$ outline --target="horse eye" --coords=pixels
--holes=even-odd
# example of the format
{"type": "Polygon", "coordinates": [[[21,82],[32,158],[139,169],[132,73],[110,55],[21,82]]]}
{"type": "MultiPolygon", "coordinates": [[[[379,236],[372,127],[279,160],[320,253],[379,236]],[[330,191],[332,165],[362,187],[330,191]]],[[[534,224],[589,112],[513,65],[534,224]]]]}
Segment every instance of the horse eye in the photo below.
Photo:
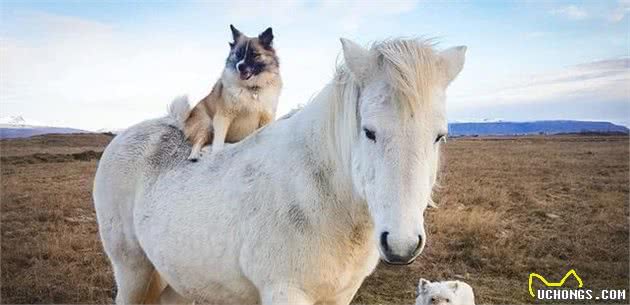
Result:
{"type": "Polygon", "coordinates": [[[438,143],[439,141],[444,140],[445,142],[447,135],[445,134],[439,134],[436,138],[434,143],[438,143]]]}
{"type": "Polygon", "coordinates": [[[376,142],[376,139],[375,132],[366,128],[363,128],[364,133],[367,138],[375,142],[376,142]]]}

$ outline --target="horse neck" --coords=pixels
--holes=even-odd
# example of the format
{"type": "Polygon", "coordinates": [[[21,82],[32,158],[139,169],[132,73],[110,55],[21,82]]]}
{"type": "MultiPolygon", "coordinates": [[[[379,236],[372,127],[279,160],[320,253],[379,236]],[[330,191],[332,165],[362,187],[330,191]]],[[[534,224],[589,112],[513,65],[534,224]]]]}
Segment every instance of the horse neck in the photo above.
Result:
{"type": "Polygon", "coordinates": [[[363,212],[366,206],[366,202],[358,198],[354,191],[350,170],[349,157],[344,155],[350,152],[335,146],[346,144],[336,140],[337,136],[336,131],[346,126],[335,126],[339,121],[337,116],[331,117],[331,110],[335,110],[335,107],[331,107],[331,103],[338,103],[335,84],[329,84],[303,109],[290,118],[291,122],[289,129],[295,140],[304,144],[297,146],[304,150],[304,154],[307,158],[309,163],[316,166],[323,174],[320,178],[326,180],[325,184],[330,186],[330,194],[321,194],[327,196],[333,195],[340,209],[363,212]]]}

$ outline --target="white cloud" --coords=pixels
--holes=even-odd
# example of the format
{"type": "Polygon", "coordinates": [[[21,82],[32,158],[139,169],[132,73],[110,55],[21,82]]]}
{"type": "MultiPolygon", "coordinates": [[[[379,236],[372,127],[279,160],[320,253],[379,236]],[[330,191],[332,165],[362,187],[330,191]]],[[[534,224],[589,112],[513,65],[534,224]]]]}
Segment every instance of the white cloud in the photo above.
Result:
{"type": "Polygon", "coordinates": [[[533,39],[545,37],[549,35],[551,33],[547,32],[539,31],[534,31],[532,32],[528,32],[524,34],[525,37],[529,39],[533,39]]]}
{"type": "MultiPolygon", "coordinates": [[[[374,18],[380,18],[400,14],[414,10],[420,2],[419,0],[393,1],[374,1],[352,0],[347,1],[329,0],[324,0],[320,2],[315,2],[303,0],[277,1],[270,0],[264,1],[235,0],[230,5],[233,9],[228,10],[229,17],[234,20],[248,21],[253,18],[270,20],[274,25],[287,25],[308,20],[312,20],[314,24],[320,23],[326,25],[334,24],[346,32],[354,32],[374,18]]],[[[217,8],[212,6],[213,11],[217,8]]]]}
{"type": "Polygon", "coordinates": [[[419,1],[394,1],[382,2],[358,0],[345,1],[329,0],[324,0],[321,10],[323,15],[334,16],[342,23],[342,27],[347,31],[353,32],[357,30],[363,23],[368,22],[370,18],[381,18],[387,16],[395,15],[411,11],[417,7],[419,1]]]}
{"type": "Polygon", "coordinates": [[[0,48],[0,102],[2,115],[22,115],[53,124],[87,129],[120,128],[164,113],[166,104],[177,95],[188,94],[193,104],[205,95],[219,76],[227,53],[228,30],[223,17],[238,24],[271,24],[282,33],[275,41],[280,57],[284,86],[279,105],[279,115],[308,100],[331,79],[340,46],[338,39],[310,36],[304,40],[301,32],[291,28],[294,23],[321,25],[326,28],[326,37],[338,37],[358,29],[371,19],[403,13],[414,9],[419,1],[367,2],[361,1],[339,2],[330,0],[316,3],[302,0],[285,1],[240,1],[229,3],[206,3],[205,7],[221,18],[211,19],[209,29],[225,29],[225,36],[214,39],[197,40],[166,29],[157,29],[158,33],[147,35],[147,28],[130,34],[127,28],[84,19],[37,12],[15,12],[9,29],[2,32],[0,48]],[[300,39],[300,43],[295,45],[295,39],[300,39]]]}
{"type": "MultiPolygon", "coordinates": [[[[24,37],[18,34],[2,38],[0,46],[0,109],[1,115],[23,115],[57,126],[67,126],[92,130],[104,128],[112,129],[126,127],[145,119],[164,115],[167,104],[177,95],[188,94],[193,104],[206,95],[221,73],[228,50],[226,42],[229,36],[229,30],[225,29],[225,39],[194,41],[174,35],[130,35],[106,24],[75,18],[39,13],[33,14],[21,14],[19,24],[29,33],[45,33],[37,37],[24,37]]],[[[278,39],[276,46],[280,55],[282,72],[285,86],[281,96],[278,116],[300,104],[306,103],[313,94],[331,79],[340,45],[337,39],[321,41],[309,37],[309,41],[296,46],[288,39],[278,39]]]]}
{"type": "Polygon", "coordinates": [[[573,20],[580,20],[588,18],[589,16],[588,12],[584,9],[575,5],[570,5],[555,9],[551,11],[552,14],[564,17],[573,20]]]}
{"type": "Polygon", "coordinates": [[[590,2],[589,5],[580,6],[574,5],[569,5],[553,9],[549,11],[552,15],[560,16],[570,20],[580,20],[591,19],[606,20],[613,23],[620,22],[630,14],[630,0],[617,0],[616,3],[610,2],[607,3],[603,1],[599,2],[590,2]],[[609,4],[600,6],[591,4],[609,4]]]}
{"type": "Polygon", "coordinates": [[[547,71],[547,72],[521,76],[515,75],[505,77],[503,81],[494,80],[494,84],[480,84],[476,87],[468,85],[467,90],[453,90],[447,103],[449,119],[456,121],[473,121],[491,117],[499,117],[515,121],[553,119],[604,120],[630,126],[630,59],[625,57],[596,61],[547,71]]]}
{"type": "Polygon", "coordinates": [[[454,100],[460,105],[477,105],[537,103],[547,103],[562,99],[585,99],[590,98],[600,100],[604,107],[606,101],[628,100],[630,96],[627,85],[630,81],[630,58],[624,58],[610,59],[570,66],[564,69],[533,75],[521,77],[516,77],[506,82],[503,86],[496,88],[488,88],[485,94],[464,95],[454,96],[454,100]]]}
{"type": "MultiPolygon", "coordinates": [[[[192,37],[181,37],[182,31],[157,29],[142,22],[143,28],[130,33],[128,28],[77,18],[38,13],[23,14],[7,28],[4,19],[0,48],[0,115],[23,115],[43,122],[86,129],[119,128],[163,114],[167,105],[174,96],[188,93],[193,103],[205,95],[221,72],[227,52],[228,30],[224,19],[212,19],[207,28],[213,39],[196,39],[192,37]]],[[[273,24],[277,34],[276,46],[280,56],[284,87],[280,100],[279,115],[308,100],[331,79],[340,46],[337,38],[385,16],[390,20],[395,15],[414,9],[418,2],[375,3],[371,2],[332,2],[314,3],[297,0],[287,3],[268,2],[261,4],[254,2],[238,11],[233,6],[214,8],[213,15],[222,16],[233,14],[236,22],[253,31],[247,26],[273,24]],[[269,3],[276,5],[271,11],[272,23],[264,12],[269,3]],[[305,25],[318,28],[304,30],[305,25]]],[[[628,68],[614,71],[577,66],[542,74],[501,81],[509,71],[489,58],[477,57],[471,45],[469,64],[450,90],[449,104],[462,108],[474,105],[547,101],[556,97],[598,95],[604,99],[624,95],[619,82],[628,81],[628,68]]],[[[529,38],[541,37],[551,32],[530,32],[529,38]]],[[[205,29],[189,35],[205,35],[205,29]]],[[[361,29],[362,38],[371,38],[361,29]]]]}
{"type": "Polygon", "coordinates": [[[619,22],[623,20],[624,18],[630,14],[630,0],[619,0],[617,5],[611,12],[609,16],[609,20],[613,22],[619,22]]]}
{"type": "Polygon", "coordinates": [[[172,97],[189,91],[193,97],[197,97],[208,88],[208,84],[220,71],[226,52],[218,52],[227,48],[223,44],[219,46],[196,45],[161,37],[128,38],[109,25],[68,17],[39,13],[21,15],[20,25],[27,26],[26,33],[46,33],[40,37],[23,38],[19,35],[3,38],[0,53],[1,68],[0,89],[3,115],[22,114],[52,124],[92,129],[128,126],[145,118],[162,114],[166,105],[172,97]]]}

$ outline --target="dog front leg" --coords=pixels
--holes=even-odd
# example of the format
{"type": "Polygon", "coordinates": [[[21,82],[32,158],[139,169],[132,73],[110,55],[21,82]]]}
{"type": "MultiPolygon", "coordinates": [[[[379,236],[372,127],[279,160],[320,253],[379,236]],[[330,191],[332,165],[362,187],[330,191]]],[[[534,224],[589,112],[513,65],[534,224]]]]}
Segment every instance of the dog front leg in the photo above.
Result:
{"type": "Polygon", "coordinates": [[[188,160],[193,162],[197,162],[201,155],[201,151],[203,146],[203,142],[197,142],[193,144],[190,155],[189,154],[188,160]]]}
{"type": "Polygon", "coordinates": [[[226,116],[216,113],[213,119],[213,124],[214,136],[212,144],[212,152],[213,154],[221,150],[223,147],[228,130],[232,120],[226,116]]]}

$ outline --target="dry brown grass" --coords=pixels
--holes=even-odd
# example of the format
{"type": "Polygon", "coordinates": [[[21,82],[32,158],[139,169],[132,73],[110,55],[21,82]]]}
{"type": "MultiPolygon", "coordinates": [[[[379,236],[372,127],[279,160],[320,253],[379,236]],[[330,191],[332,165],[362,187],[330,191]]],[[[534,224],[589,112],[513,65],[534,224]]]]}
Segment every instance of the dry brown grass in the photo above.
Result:
{"type": "Polygon", "coordinates": [[[112,139],[112,135],[102,134],[50,134],[46,135],[35,136],[24,139],[6,139],[0,140],[0,154],[2,157],[19,156],[26,156],[39,153],[58,154],[67,154],[80,153],[86,151],[102,151],[107,144],[112,139]]]}
{"type": "MultiPolygon", "coordinates": [[[[462,278],[475,288],[478,303],[533,303],[527,292],[527,280],[529,272],[537,272],[555,280],[571,268],[575,268],[588,288],[627,288],[629,283],[628,229],[629,171],[629,145],[627,137],[596,137],[566,136],[562,137],[542,137],[483,139],[474,138],[450,140],[445,149],[441,188],[435,196],[440,208],[427,210],[428,242],[426,250],[413,265],[400,267],[382,265],[365,282],[354,302],[372,304],[413,304],[415,284],[420,276],[431,280],[462,278]]],[[[36,163],[2,162],[1,227],[2,303],[110,303],[113,284],[111,271],[98,239],[90,193],[96,164],[94,160],[65,162],[52,157],[36,163]]],[[[10,155],[31,158],[33,153],[72,154],[87,150],[100,151],[108,140],[96,135],[93,142],[83,136],[56,141],[49,150],[45,138],[31,142],[22,140],[0,141],[3,158],[10,155]]]]}

